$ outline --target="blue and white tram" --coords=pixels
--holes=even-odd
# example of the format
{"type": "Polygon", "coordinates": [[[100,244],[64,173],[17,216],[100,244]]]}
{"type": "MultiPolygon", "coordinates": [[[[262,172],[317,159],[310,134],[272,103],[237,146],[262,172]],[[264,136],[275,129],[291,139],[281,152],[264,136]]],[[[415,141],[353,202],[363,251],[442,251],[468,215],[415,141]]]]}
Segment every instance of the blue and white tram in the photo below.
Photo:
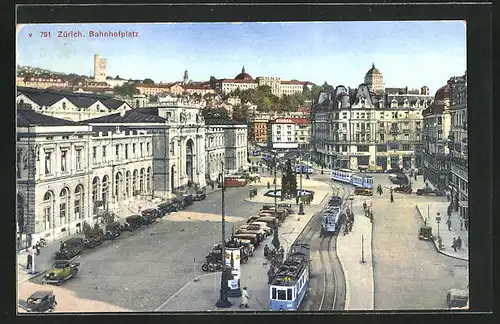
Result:
{"type": "Polygon", "coordinates": [[[326,235],[334,234],[338,234],[338,228],[339,216],[341,212],[341,208],[336,206],[329,206],[323,214],[322,217],[322,223],[321,236],[326,235]]]}
{"type": "Polygon", "coordinates": [[[334,180],[350,184],[351,182],[351,176],[353,175],[353,171],[348,169],[334,169],[336,170],[332,170],[330,178],[333,180],[334,180]]]}
{"type": "Polygon", "coordinates": [[[271,311],[280,311],[297,310],[308,290],[309,284],[309,264],[310,248],[309,244],[294,244],[291,247],[286,260],[276,271],[269,286],[269,306],[271,311]]]}

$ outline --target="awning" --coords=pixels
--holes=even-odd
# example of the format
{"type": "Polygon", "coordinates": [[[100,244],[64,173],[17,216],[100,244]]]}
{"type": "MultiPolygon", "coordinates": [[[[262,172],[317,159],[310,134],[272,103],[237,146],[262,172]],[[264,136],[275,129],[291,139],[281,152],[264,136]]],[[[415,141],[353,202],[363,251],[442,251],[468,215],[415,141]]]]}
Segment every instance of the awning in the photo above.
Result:
{"type": "Polygon", "coordinates": [[[459,201],[458,203],[460,207],[468,208],[468,201],[466,200],[462,200],[464,201],[459,201]]]}

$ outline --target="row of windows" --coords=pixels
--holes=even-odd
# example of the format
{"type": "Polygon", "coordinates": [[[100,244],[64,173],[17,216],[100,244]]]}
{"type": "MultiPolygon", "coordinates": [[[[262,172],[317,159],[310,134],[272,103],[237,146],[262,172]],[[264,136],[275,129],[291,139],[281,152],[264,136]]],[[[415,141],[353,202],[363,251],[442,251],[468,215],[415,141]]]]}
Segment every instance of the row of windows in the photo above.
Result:
{"type": "MultiPolygon", "coordinates": [[[[151,151],[151,145],[148,141],[145,146],[143,143],[122,144],[115,144],[114,147],[115,147],[114,154],[115,160],[119,160],[122,158],[127,159],[131,158],[144,157],[151,156],[152,152],[151,151]],[[137,144],[139,144],[138,147],[138,152],[137,149],[137,144]],[[130,147],[131,146],[131,153],[130,151],[130,147]],[[123,156],[122,153],[122,148],[123,150],[123,156]]],[[[106,162],[108,157],[107,152],[108,145],[102,145],[101,148],[101,161],[106,162]]],[[[94,146],[92,149],[92,155],[93,163],[98,163],[98,147],[94,146]]]]}

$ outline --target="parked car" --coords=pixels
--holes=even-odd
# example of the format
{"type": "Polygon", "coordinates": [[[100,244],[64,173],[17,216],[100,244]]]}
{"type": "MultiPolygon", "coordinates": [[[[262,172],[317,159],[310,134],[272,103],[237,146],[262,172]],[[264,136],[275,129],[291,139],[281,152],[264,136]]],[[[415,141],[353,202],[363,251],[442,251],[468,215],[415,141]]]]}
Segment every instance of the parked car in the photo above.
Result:
{"type": "Polygon", "coordinates": [[[108,223],[105,228],[105,238],[108,239],[112,240],[117,237],[121,235],[121,225],[119,222],[115,221],[111,223],[108,223]]]}
{"type": "Polygon", "coordinates": [[[165,201],[157,205],[157,208],[159,211],[162,218],[163,216],[179,210],[179,208],[178,204],[171,199],[166,201],[165,201]]]}
{"type": "Polygon", "coordinates": [[[201,201],[206,199],[206,192],[205,188],[202,188],[195,191],[194,200],[197,201],[201,201]]]}
{"type": "Polygon", "coordinates": [[[409,180],[407,176],[404,174],[396,174],[396,176],[390,179],[392,183],[399,185],[407,185],[409,184],[409,180]]]}
{"type": "Polygon", "coordinates": [[[65,260],[59,260],[54,262],[52,269],[46,274],[43,280],[43,283],[50,284],[54,284],[58,285],[63,283],[69,279],[75,276],[78,272],[79,263],[70,262],[65,260]]]}
{"type": "Polygon", "coordinates": [[[143,218],[143,223],[144,225],[148,225],[156,221],[157,218],[161,217],[161,213],[155,208],[150,208],[142,211],[141,214],[143,218]]]}
{"type": "Polygon", "coordinates": [[[132,216],[128,216],[125,220],[127,222],[123,225],[122,230],[126,230],[132,232],[136,229],[141,227],[143,224],[144,220],[142,216],[140,215],[130,215],[132,216]]]}
{"type": "Polygon", "coordinates": [[[436,189],[431,189],[430,187],[427,187],[423,188],[417,189],[416,194],[419,195],[429,195],[444,196],[445,194],[446,193],[442,190],[436,189]]]}
{"type": "Polygon", "coordinates": [[[26,308],[25,308],[27,312],[38,313],[43,313],[50,312],[54,310],[57,303],[54,296],[53,291],[37,291],[30,295],[27,299],[26,304],[26,308]]]}
{"type": "Polygon", "coordinates": [[[55,259],[58,260],[68,260],[73,258],[80,254],[84,249],[85,245],[85,241],[83,238],[79,237],[75,237],[64,241],[61,244],[60,250],[55,253],[55,259]]]}
{"type": "Polygon", "coordinates": [[[257,220],[250,222],[250,225],[258,225],[265,230],[268,235],[272,235],[273,233],[273,228],[269,226],[268,225],[266,222],[262,222],[257,220]]]}
{"type": "Polygon", "coordinates": [[[190,193],[184,193],[182,196],[184,200],[184,204],[185,206],[189,206],[193,204],[194,200],[194,195],[190,193]]]}
{"type": "Polygon", "coordinates": [[[288,211],[288,214],[293,214],[294,212],[294,208],[293,210],[292,204],[284,203],[281,203],[277,204],[278,209],[279,208],[282,208],[288,211]]]}
{"type": "Polygon", "coordinates": [[[172,201],[178,210],[182,210],[183,209],[187,206],[185,198],[182,196],[174,196],[172,199],[172,201]]]}

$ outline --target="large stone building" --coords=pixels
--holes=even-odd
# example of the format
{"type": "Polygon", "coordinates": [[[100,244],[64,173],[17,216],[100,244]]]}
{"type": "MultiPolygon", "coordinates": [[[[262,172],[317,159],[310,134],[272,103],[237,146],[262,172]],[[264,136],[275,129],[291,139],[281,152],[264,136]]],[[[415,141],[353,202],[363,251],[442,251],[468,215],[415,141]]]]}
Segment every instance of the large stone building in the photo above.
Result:
{"type": "Polygon", "coordinates": [[[310,120],[307,118],[297,118],[287,117],[281,118],[281,117],[269,121],[268,128],[268,144],[271,149],[294,149],[298,148],[305,149],[309,148],[310,136],[310,120]]]}
{"type": "Polygon", "coordinates": [[[451,102],[452,90],[451,86],[448,84],[439,89],[436,93],[434,102],[422,112],[423,120],[423,131],[422,135],[423,142],[422,153],[424,173],[424,179],[430,182],[436,187],[444,189],[448,188],[449,176],[449,159],[448,138],[451,125],[450,102],[451,102]]]}
{"type": "Polygon", "coordinates": [[[120,206],[127,206],[132,200],[168,196],[174,192],[185,189],[190,183],[206,186],[206,168],[213,180],[220,179],[222,170],[216,166],[221,160],[226,162],[225,172],[233,172],[244,167],[247,161],[247,125],[236,125],[232,123],[210,122],[205,124],[199,107],[180,104],[125,110],[77,122],[49,116],[24,103],[18,107],[17,136],[18,221],[26,234],[38,234],[51,240],[75,233],[80,230],[84,221],[91,223],[100,209],[118,210],[120,206]],[[212,137],[217,137],[216,142],[212,141],[212,137]]]}
{"type": "Polygon", "coordinates": [[[258,77],[254,80],[246,71],[243,66],[242,72],[233,79],[218,79],[215,83],[216,90],[217,90],[224,94],[228,94],[237,89],[244,90],[258,88],[256,87],[266,85],[271,88],[271,93],[279,97],[280,97],[284,94],[289,95],[303,91],[305,87],[311,88],[314,84],[310,82],[306,82],[295,80],[287,81],[277,77],[258,77]]]}
{"type": "Polygon", "coordinates": [[[140,130],[132,130],[121,125],[116,127],[102,127],[79,123],[44,115],[32,109],[20,107],[17,112],[17,212],[18,224],[25,228],[22,232],[30,234],[36,233],[50,240],[69,235],[81,230],[84,221],[91,222],[99,207],[112,209],[117,202],[130,200],[139,195],[150,195],[152,190],[152,135],[140,130]]]}
{"type": "MultiPolygon", "coordinates": [[[[422,117],[421,112],[433,102],[433,97],[428,95],[427,88],[423,86],[419,94],[408,93],[407,89],[398,89],[401,91],[391,92],[387,91],[383,94],[375,94],[367,84],[362,84],[356,89],[352,89],[341,86],[336,87],[334,93],[321,93],[313,108],[312,117],[312,133],[311,137],[312,149],[318,160],[328,166],[355,169],[366,169],[417,168],[421,166],[421,158],[420,151],[422,140],[422,117]]],[[[374,72],[372,67],[367,75],[374,72]]],[[[377,79],[380,87],[381,79],[377,79]]]]}
{"type": "Polygon", "coordinates": [[[43,89],[52,88],[65,88],[69,86],[68,82],[61,78],[56,76],[52,77],[42,77],[38,76],[24,77],[20,76],[16,78],[16,85],[19,87],[27,87],[43,89]]]}
{"type": "Polygon", "coordinates": [[[46,115],[76,121],[80,121],[96,117],[107,115],[111,113],[123,111],[131,109],[130,105],[121,100],[117,100],[109,96],[83,93],[78,93],[49,89],[41,89],[21,87],[17,87],[16,103],[22,105],[30,105],[33,110],[46,115]]]}
{"type": "Polygon", "coordinates": [[[452,197],[462,217],[469,218],[468,207],[468,139],[467,106],[467,75],[466,72],[463,76],[451,78],[451,82],[453,97],[450,109],[451,117],[451,125],[449,137],[449,148],[451,156],[451,161],[450,168],[451,174],[450,185],[452,192],[452,197]]]}

